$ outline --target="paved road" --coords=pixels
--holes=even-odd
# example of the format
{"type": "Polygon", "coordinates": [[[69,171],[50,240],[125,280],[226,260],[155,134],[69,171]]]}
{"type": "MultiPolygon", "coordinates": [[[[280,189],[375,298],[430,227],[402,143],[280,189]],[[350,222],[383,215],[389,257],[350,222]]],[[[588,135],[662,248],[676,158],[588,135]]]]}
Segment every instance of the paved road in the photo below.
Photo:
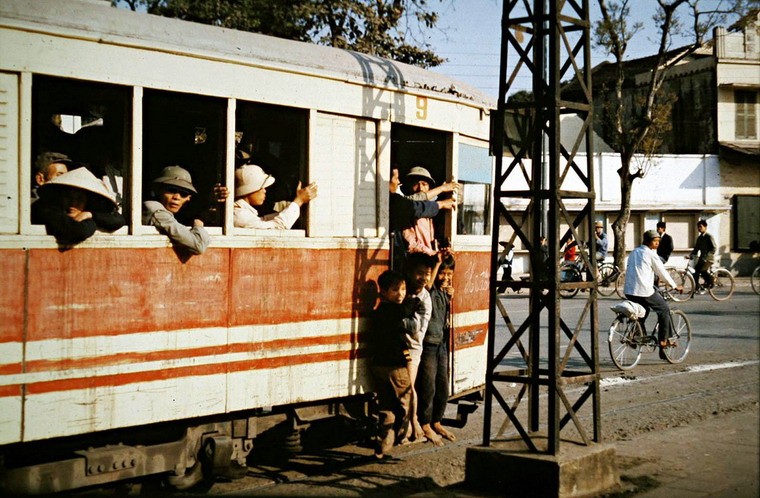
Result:
{"type": "MultiPolygon", "coordinates": [[[[704,295],[678,305],[691,319],[694,336],[693,346],[687,361],[680,365],[671,365],[659,359],[656,353],[646,355],[634,370],[623,373],[614,368],[606,348],[606,328],[615,316],[608,308],[616,299],[604,298],[599,302],[600,342],[600,364],[602,371],[602,429],[605,440],[616,445],[622,488],[618,496],[681,497],[758,496],[758,447],[758,401],[760,397],[760,298],[747,286],[740,286],[731,301],[719,303],[704,295]]],[[[397,460],[382,464],[372,461],[370,448],[355,445],[330,447],[308,452],[286,464],[281,462],[252,461],[248,476],[241,481],[217,484],[209,491],[214,495],[270,496],[483,496],[462,486],[466,448],[482,443],[482,408],[475,413],[466,427],[456,431],[459,440],[439,449],[426,442],[396,449],[397,460]]],[[[515,322],[526,315],[527,300],[507,293],[502,299],[515,322]]],[[[562,314],[569,323],[577,319],[584,304],[581,296],[562,303],[562,314]]],[[[501,425],[506,418],[498,408],[494,413],[493,435],[502,429],[504,438],[515,433],[512,425],[501,425]]],[[[590,424],[590,408],[580,413],[582,424],[590,424]]]]}

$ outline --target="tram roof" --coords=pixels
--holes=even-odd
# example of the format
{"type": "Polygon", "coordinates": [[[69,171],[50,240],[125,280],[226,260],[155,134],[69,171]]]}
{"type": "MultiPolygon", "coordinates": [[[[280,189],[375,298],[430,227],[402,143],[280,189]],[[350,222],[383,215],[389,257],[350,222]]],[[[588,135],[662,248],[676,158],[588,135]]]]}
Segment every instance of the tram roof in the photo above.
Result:
{"type": "Polygon", "coordinates": [[[364,85],[432,94],[451,99],[461,100],[478,107],[495,108],[496,103],[488,96],[471,86],[443,75],[411,65],[352,51],[169,18],[112,7],[104,0],[1,0],[0,5],[0,23],[43,32],[54,31],[58,34],[88,38],[107,43],[121,44],[230,60],[258,66],[326,77],[364,85]]]}

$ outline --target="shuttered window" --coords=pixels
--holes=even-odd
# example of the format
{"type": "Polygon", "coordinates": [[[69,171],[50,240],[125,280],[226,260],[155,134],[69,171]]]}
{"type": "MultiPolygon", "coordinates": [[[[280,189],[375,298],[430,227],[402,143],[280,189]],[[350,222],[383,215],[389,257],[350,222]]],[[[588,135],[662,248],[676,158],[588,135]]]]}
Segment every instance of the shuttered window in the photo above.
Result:
{"type": "Polygon", "coordinates": [[[19,205],[18,176],[19,167],[18,150],[18,76],[14,74],[0,73],[0,233],[18,233],[19,215],[18,209],[19,205]]]}
{"type": "Polygon", "coordinates": [[[317,118],[314,143],[315,149],[311,152],[312,161],[311,180],[319,182],[319,201],[311,205],[310,236],[346,236],[377,237],[377,178],[376,123],[372,121],[320,113],[317,118]]]}
{"type": "Polygon", "coordinates": [[[757,139],[757,114],[756,110],[757,106],[757,92],[747,91],[735,91],[736,110],[735,119],[735,135],[736,139],[757,139]]]}

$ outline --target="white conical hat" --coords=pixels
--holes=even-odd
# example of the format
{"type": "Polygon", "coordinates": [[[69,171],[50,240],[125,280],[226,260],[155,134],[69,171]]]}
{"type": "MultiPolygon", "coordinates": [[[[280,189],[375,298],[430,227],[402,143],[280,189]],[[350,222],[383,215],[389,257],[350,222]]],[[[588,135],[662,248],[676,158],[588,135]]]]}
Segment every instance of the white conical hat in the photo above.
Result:
{"type": "Polygon", "coordinates": [[[106,199],[115,207],[117,203],[112,192],[108,190],[103,181],[94,176],[94,174],[84,167],[80,167],[59,176],[39,187],[40,196],[44,197],[48,192],[53,190],[57,187],[67,186],[81,189],[106,199]]]}

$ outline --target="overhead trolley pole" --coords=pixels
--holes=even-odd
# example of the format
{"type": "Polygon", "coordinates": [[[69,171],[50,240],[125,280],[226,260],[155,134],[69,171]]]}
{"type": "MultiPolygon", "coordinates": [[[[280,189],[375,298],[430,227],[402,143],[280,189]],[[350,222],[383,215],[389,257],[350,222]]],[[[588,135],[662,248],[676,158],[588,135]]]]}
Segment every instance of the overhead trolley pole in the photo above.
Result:
{"type": "Polygon", "coordinates": [[[532,454],[557,455],[564,440],[589,447],[601,442],[598,354],[598,320],[595,282],[562,282],[559,258],[559,238],[568,229],[577,241],[588,242],[589,251],[579,251],[585,265],[595,273],[594,234],[594,180],[593,161],[589,0],[504,0],[503,9],[499,99],[492,144],[496,158],[494,228],[492,238],[492,260],[488,360],[483,439],[484,448],[516,437],[532,454]],[[500,224],[530,255],[530,278],[509,284],[513,290],[528,289],[529,311],[526,318],[517,321],[509,304],[516,301],[500,299],[496,292],[498,281],[496,271],[500,224]],[[567,312],[559,291],[581,289],[573,303],[583,300],[583,307],[567,312]],[[570,81],[580,89],[581,100],[571,101],[563,98],[563,84],[570,81]],[[508,97],[516,83],[530,79],[533,92],[524,92],[520,99],[508,97]],[[544,262],[539,240],[543,234],[548,240],[548,261],[544,262]],[[573,130],[564,129],[563,115],[575,115],[573,130]],[[585,145],[585,153],[577,154],[585,145]]]}

